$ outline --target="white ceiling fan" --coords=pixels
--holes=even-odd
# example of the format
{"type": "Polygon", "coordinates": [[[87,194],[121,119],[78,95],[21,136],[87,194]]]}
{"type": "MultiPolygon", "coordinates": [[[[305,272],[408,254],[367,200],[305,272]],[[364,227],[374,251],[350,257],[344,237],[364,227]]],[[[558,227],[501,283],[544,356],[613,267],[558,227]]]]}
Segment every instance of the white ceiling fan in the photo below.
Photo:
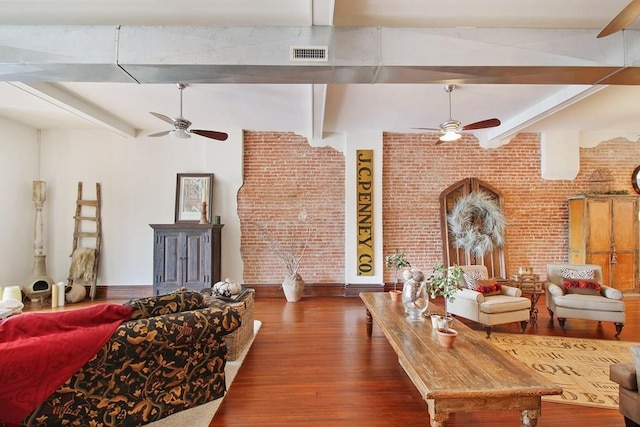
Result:
{"type": "Polygon", "coordinates": [[[190,138],[193,133],[205,137],[221,141],[225,141],[228,137],[228,134],[223,132],[209,130],[189,129],[192,123],[183,117],[182,113],[183,99],[183,93],[184,89],[187,85],[182,83],[178,83],[177,86],[180,92],[180,111],[179,116],[174,119],[159,113],[149,112],[154,116],[174,126],[174,130],[168,130],[155,133],[148,135],[150,137],[159,137],[171,134],[178,138],[190,138]]]}
{"type": "Polygon", "coordinates": [[[602,38],[622,30],[636,20],[640,14],[640,0],[633,0],[622,10],[614,18],[597,36],[597,38],[602,38]]]}
{"type": "Polygon", "coordinates": [[[451,95],[456,86],[452,84],[444,86],[444,90],[449,94],[449,119],[446,121],[440,124],[439,128],[425,128],[419,127],[413,129],[441,131],[441,135],[436,145],[446,142],[450,142],[458,140],[462,136],[460,132],[465,131],[484,129],[499,126],[501,123],[499,119],[495,118],[488,119],[468,124],[463,126],[461,122],[452,118],[451,109],[451,95]]]}

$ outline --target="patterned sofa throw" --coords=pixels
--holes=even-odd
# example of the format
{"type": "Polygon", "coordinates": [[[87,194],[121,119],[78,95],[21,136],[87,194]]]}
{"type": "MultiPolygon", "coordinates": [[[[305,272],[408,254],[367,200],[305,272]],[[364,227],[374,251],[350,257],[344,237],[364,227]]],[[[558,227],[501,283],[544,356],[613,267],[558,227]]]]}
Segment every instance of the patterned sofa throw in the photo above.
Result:
{"type": "Polygon", "coordinates": [[[133,312],[130,319],[137,319],[146,318],[185,311],[201,309],[205,307],[204,297],[201,293],[190,291],[179,291],[168,294],[132,300],[124,304],[133,307],[133,312]]]}
{"type": "Polygon", "coordinates": [[[95,356],[22,422],[25,426],[140,426],[163,418],[175,413],[222,397],[226,393],[225,372],[227,349],[223,337],[237,329],[241,322],[240,315],[230,306],[223,304],[200,307],[202,303],[202,296],[195,292],[180,292],[173,294],[132,301],[126,304],[133,308],[135,319],[122,324],[95,356]]]}
{"type": "Polygon", "coordinates": [[[17,424],[57,389],[71,376],[90,360],[102,348],[122,322],[130,319],[131,308],[115,304],[100,304],[84,308],[60,312],[39,313],[33,312],[7,318],[0,323],[0,423],[17,424]]]}

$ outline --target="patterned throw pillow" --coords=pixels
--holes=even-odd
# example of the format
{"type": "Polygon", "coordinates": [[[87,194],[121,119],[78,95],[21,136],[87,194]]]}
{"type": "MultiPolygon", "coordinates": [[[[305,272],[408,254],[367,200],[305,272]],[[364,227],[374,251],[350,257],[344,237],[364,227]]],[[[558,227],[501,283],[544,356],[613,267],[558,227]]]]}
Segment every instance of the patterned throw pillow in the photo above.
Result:
{"type": "Polygon", "coordinates": [[[474,270],[467,272],[463,273],[463,277],[465,284],[468,289],[475,290],[477,286],[476,282],[477,280],[486,279],[484,275],[482,270],[474,270]]]}
{"type": "Polygon", "coordinates": [[[560,270],[561,276],[565,279],[588,280],[593,280],[595,277],[595,271],[592,269],[583,269],[579,270],[566,267],[561,267],[560,270]]]}
{"type": "Polygon", "coordinates": [[[489,279],[487,280],[476,280],[476,292],[480,292],[486,296],[494,295],[498,295],[502,293],[501,290],[502,285],[499,283],[497,283],[495,279],[489,279]]]}
{"type": "Polygon", "coordinates": [[[566,293],[570,293],[588,295],[600,295],[601,285],[598,283],[593,281],[575,280],[563,280],[563,286],[566,293]]]}

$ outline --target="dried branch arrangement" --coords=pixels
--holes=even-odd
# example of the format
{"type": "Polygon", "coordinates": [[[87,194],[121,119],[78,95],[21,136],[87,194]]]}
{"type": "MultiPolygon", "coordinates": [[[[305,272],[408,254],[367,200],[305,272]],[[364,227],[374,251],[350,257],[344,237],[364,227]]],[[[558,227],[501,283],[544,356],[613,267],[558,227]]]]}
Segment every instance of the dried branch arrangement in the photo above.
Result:
{"type": "Polygon", "coordinates": [[[301,224],[299,225],[288,225],[284,227],[277,227],[275,231],[270,231],[265,225],[257,225],[261,237],[273,251],[286,268],[288,277],[297,277],[300,263],[304,256],[305,252],[314,233],[312,227],[307,224],[301,224]]]}

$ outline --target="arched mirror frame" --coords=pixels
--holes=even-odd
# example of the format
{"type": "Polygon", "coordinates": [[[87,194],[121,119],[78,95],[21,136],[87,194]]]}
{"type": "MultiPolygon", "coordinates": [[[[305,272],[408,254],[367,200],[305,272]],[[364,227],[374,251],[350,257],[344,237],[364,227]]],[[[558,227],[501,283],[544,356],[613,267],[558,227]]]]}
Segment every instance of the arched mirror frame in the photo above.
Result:
{"type": "Polygon", "coordinates": [[[487,252],[483,256],[478,257],[461,248],[455,248],[447,221],[447,216],[452,209],[459,198],[468,194],[473,191],[482,191],[489,194],[498,204],[504,212],[503,200],[501,192],[489,184],[476,178],[465,178],[453,184],[440,193],[441,226],[443,249],[443,260],[444,264],[450,266],[455,264],[460,265],[486,265],[490,277],[495,277],[506,278],[506,251],[505,247],[495,247],[492,252],[487,252]]]}

